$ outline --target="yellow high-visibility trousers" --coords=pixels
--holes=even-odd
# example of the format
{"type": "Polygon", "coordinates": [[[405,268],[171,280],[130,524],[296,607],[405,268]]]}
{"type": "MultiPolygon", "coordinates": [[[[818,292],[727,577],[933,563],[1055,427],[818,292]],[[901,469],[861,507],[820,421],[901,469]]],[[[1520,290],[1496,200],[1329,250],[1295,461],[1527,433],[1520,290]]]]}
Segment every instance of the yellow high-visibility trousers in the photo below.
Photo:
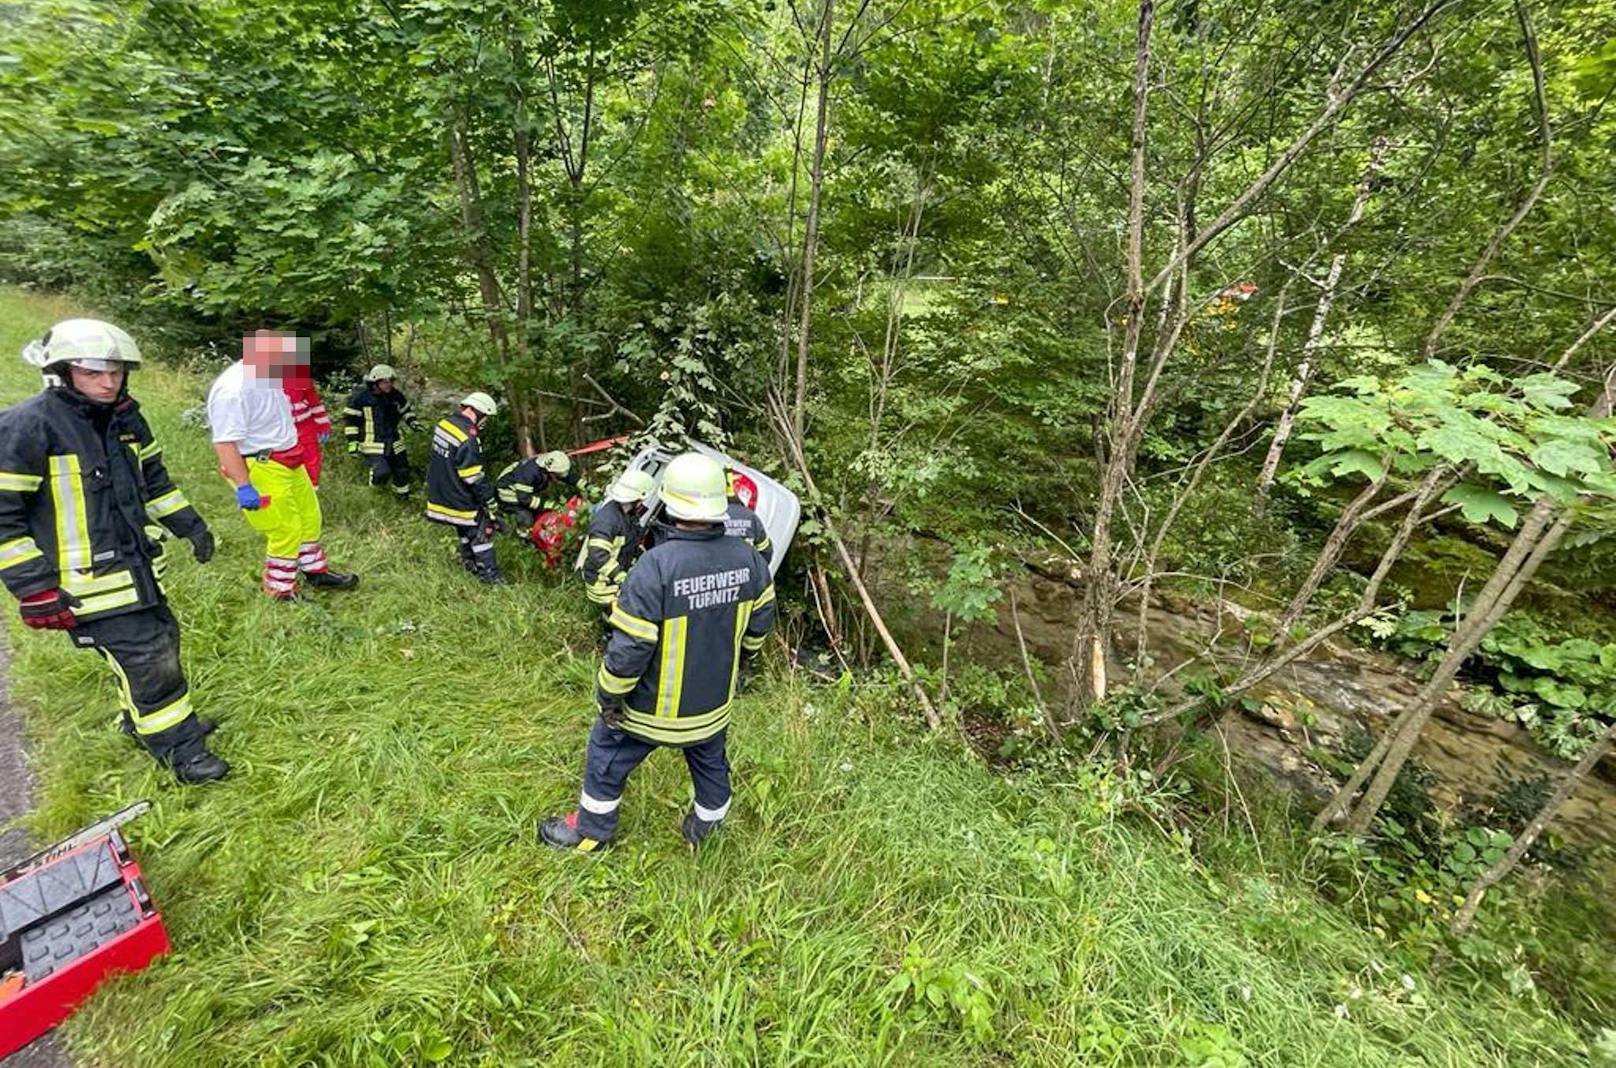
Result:
{"type": "Polygon", "coordinates": [[[255,510],[242,510],[247,522],[266,538],[264,589],[270,595],[283,597],[293,592],[299,572],[315,574],[329,569],[320,541],[323,526],[320,505],[307,471],[303,466],[289,467],[275,460],[247,459],[249,481],[268,504],[255,510]]]}

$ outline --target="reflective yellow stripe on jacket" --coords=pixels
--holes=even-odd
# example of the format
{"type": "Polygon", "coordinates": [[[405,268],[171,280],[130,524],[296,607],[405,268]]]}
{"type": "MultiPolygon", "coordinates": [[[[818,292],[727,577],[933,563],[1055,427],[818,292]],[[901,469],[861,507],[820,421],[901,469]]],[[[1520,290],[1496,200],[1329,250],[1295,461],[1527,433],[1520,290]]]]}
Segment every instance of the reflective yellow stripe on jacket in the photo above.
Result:
{"type": "Polygon", "coordinates": [[[660,718],[677,718],[682,692],[688,624],[688,616],[663,621],[661,632],[658,696],[656,714],[660,718]]]}
{"type": "Polygon", "coordinates": [[[597,683],[602,691],[609,694],[620,695],[626,694],[633,690],[639,678],[618,676],[608,672],[603,665],[599,670],[597,677],[597,683]]]}
{"type": "MultiPolygon", "coordinates": [[[[744,648],[755,652],[755,647],[747,645],[746,629],[750,621],[755,602],[743,602],[738,607],[736,614],[733,648],[735,652],[732,659],[729,687],[730,694],[735,693],[740,661],[740,652],[744,648]]],[[[757,640],[757,647],[761,647],[762,638],[757,640]]]]}
{"type": "Polygon", "coordinates": [[[160,519],[189,507],[189,502],[180,490],[176,489],[160,497],[147,503],[146,508],[148,516],[154,519],[160,519]]]}
{"type": "Polygon", "coordinates": [[[43,556],[32,537],[26,536],[0,544],[0,572],[43,556]]]}
{"type": "Polygon", "coordinates": [[[645,641],[653,641],[657,639],[658,629],[656,624],[629,614],[619,605],[614,605],[608,620],[608,624],[622,631],[631,637],[645,641]]]}
{"type": "Polygon", "coordinates": [[[670,719],[639,712],[631,708],[625,709],[626,727],[635,736],[659,743],[675,745],[687,745],[704,740],[726,727],[732,706],[728,703],[705,714],[670,719]]]}
{"type": "Polygon", "coordinates": [[[58,570],[65,578],[73,571],[89,571],[92,566],[92,555],[88,525],[87,505],[82,482],[80,461],[78,455],[68,454],[49,457],[54,502],[58,555],[58,570]]]}

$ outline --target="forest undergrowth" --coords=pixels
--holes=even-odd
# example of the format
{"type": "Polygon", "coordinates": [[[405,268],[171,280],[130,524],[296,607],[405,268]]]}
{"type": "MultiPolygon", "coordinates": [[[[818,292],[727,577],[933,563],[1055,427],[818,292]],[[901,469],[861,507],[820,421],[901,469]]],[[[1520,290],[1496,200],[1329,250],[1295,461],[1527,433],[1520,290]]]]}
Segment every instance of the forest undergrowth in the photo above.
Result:
{"type": "MultiPolygon", "coordinates": [[[[676,835],[689,790],[679,761],[653,758],[631,784],[619,845],[600,857],[557,857],[535,842],[535,821],[574,802],[594,669],[593,616],[574,580],[547,572],[512,540],[500,546],[517,584],[486,590],[457,569],[450,540],[336,460],[323,490],[332,560],[364,575],[358,592],[276,606],[257,593],[258,544],[236,516],[194,416],[206,378],[150,362],[133,381],[175,476],[221,537],[214,562],[174,566],[169,584],[199,709],[221,723],[216,746],[235,766],[227,783],[196,791],[176,788],[114,729],[115,692],[102,664],[57,637],[13,631],[13,697],[25,712],[42,790],[32,829],[47,839],[145,796],[155,805],[129,832],[173,937],[175,953],[103,990],[67,1029],[78,1062],[111,1065],[663,1064],[1126,1065],[1561,1065],[1610,1055],[1613,1038],[1563,1014],[1542,988],[1451,961],[1445,967],[1320,895],[1314,879],[1280,859],[1292,830],[1218,825],[1164,786],[1098,761],[1016,776],[992,769],[946,735],[926,736],[894,687],[877,678],[816,687],[787,672],[779,647],[737,713],[732,738],[738,801],[725,833],[696,855],[676,835]]],[[[68,301],[10,292],[0,295],[0,353],[76,310],[68,301]]],[[[37,387],[21,361],[0,361],[0,400],[11,404],[37,387]]]]}

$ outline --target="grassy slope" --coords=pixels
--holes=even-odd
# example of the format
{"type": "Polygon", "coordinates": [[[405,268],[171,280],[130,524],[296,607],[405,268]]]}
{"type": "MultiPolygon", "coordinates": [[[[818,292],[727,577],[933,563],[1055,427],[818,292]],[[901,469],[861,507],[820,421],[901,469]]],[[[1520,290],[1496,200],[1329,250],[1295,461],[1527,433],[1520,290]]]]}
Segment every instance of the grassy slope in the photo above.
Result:
{"type": "MultiPolygon", "coordinates": [[[[236,773],[217,789],[176,789],[111,728],[114,693],[101,663],[55,636],[14,633],[16,698],[26,706],[45,785],[36,830],[55,835],[141,796],[156,802],[132,835],[177,947],[172,957],[105,990],[70,1027],[71,1045],[89,1063],[125,1065],[461,1064],[1029,1064],[1495,1065],[1567,1063],[1576,1039],[1527,1000],[1467,991],[1420,976],[1407,994],[1387,949],[1308,894],[1250,871],[1206,871],[1157,834],[1115,817],[1115,792],[1103,777],[1060,786],[1008,782],[896,721],[871,694],[805,691],[776,678],[742,703],[732,745],[739,795],[728,831],[698,857],[680,847],[674,826],[689,797],[681,760],[659,754],[631,784],[620,847],[600,858],[558,857],[533,844],[534,820],[572,802],[589,708],[591,618],[577,588],[528,566],[516,587],[487,591],[457,569],[448,536],[358,484],[349,465],[336,462],[325,494],[332,559],[365,575],[356,594],[276,607],[256,594],[257,547],[211,467],[204,433],[180,417],[203,396],[204,380],[154,367],[135,382],[177,479],[215,525],[222,551],[206,570],[182,560],[170,581],[198,706],[224,724],[217,743],[236,773]],[[938,989],[941,1006],[882,992],[914,947],[908,969],[938,989]]],[[[34,379],[10,354],[67,305],[0,291],[0,401],[24,397],[34,379]]]]}

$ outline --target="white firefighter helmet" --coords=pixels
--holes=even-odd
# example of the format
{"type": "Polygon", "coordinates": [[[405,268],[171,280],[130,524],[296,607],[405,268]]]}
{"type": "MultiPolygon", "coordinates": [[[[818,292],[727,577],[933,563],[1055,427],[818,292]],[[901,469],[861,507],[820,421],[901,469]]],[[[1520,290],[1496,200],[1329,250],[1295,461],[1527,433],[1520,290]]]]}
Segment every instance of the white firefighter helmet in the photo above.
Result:
{"type": "Polygon", "coordinates": [[[115,325],[95,319],[70,319],[55,324],[40,338],[27,344],[22,353],[24,361],[51,376],[60,372],[51,369],[67,364],[94,371],[108,371],[137,366],[142,358],[138,346],[128,333],[115,325]]]}
{"type": "Polygon", "coordinates": [[[609,499],[625,504],[641,501],[653,490],[655,483],[651,475],[641,469],[630,469],[620,474],[607,488],[606,495],[609,499]]]}
{"type": "Polygon", "coordinates": [[[470,408],[484,416],[489,418],[497,413],[497,404],[487,392],[477,391],[464,396],[459,405],[464,408],[470,408]]]}
{"type": "Polygon", "coordinates": [[[716,461],[700,453],[686,452],[670,461],[663,475],[661,498],[669,515],[676,519],[698,522],[715,522],[725,518],[728,504],[727,481],[724,470],[716,461]]]}
{"type": "Polygon", "coordinates": [[[538,456],[539,467],[552,474],[564,477],[570,473],[572,465],[571,459],[565,452],[557,450],[547,452],[538,456]]]}

